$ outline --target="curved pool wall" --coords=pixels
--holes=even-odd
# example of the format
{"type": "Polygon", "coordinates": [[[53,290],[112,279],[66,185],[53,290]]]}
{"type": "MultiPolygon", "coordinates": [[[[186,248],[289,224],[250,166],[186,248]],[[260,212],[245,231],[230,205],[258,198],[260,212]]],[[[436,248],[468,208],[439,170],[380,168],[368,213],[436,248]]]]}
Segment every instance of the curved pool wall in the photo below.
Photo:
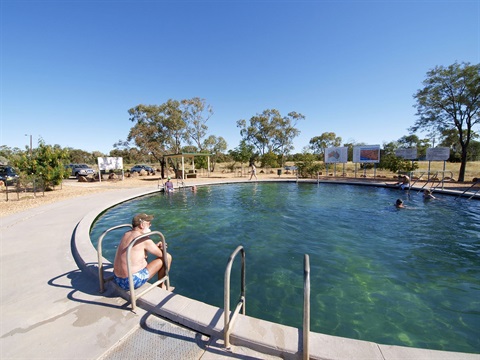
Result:
{"type": "MultiPolygon", "coordinates": [[[[154,310],[162,316],[207,334],[221,336],[221,330],[223,326],[223,314],[221,309],[175,294],[167,293],[160,289],[156,289],[151,293],[147,294],[140,304],[154,310]]],[[[403,354],[401,358],[425,356],[433,358],[450,358],[453,353],[446,352],[376,344],[370,342],[354,340],[333,336],[312,333],[311,348],[311,353],[316,354],[320,357],[336,359],[343,358],[378,358],[387,359],[389,354],[394,358],[398,358],[398,354],[403,354]],[[358,356],[362,354],[366,356],[358,356]]],[[[271,353],[282,354],[288,358],[296,358],[301,340],[301,333],[298,329],[252,318],[242,315],[232,334],[232,343],[239,345],[244,345],[271,353]],[[255,324],[254,328],[248,325],[255,324]]],[[[96,251],[90,242],[89,233],[96,218],[105,210],[115,205],[106,203],[106,206],[91,212],[80,222],[75,234],[76,248],[74,252],[82,268],[96,276],[96,251]]],[[[454,358],[479,358],[470,354],[456,353],[454,358]]],[[[153,194],[157,191],[151,191],[141,195],[153,194]]],[[[119,199],[118,203],[126,201],[131,199],[119,199]]],[[[127,299],[127,294],[121,294],[127,299]]],[[[312,358],[318,358],[314,354],[312,358]]]]}
{"type": "MultiPolygon", "coordinates": [[[[224,293],[217,288],[222,283],[225,261],[236,246],[242,244],[247,252],[247,289],[249,315],[297,327],[302,325],[303,254],[310,254],[312,294],[312,331],[369,341],[442,350],[473,352],[480,348],[476,325],[480,319],[475,313],[480,295],[477,284],[480,276],[480,265],[476,260],[480,251],[480,220],[478,202],[465,200],[458,201],[438,195],[436,200],[424,201],[421,193],[370,187],[327,184],[243,183],[238,185],[201,187],[196,194],[189,191],[143,198],[117,207],[104,214],[94,226],[102,231],[111,224],[128,222],[132,214],[143,211],[156,214],[151,228],[161,230],[169,242],[175,262],[171,277],[179,294],[221,307],[224,293]],[[404,199],[407,209],[396,209],[393,205],[397,196],[404,199]],[[451,223],[460,225],[452,228],[451,223]]],[[[120,233],[110,238],[113,243],[108,257],[112,261],[120,233]]]]}

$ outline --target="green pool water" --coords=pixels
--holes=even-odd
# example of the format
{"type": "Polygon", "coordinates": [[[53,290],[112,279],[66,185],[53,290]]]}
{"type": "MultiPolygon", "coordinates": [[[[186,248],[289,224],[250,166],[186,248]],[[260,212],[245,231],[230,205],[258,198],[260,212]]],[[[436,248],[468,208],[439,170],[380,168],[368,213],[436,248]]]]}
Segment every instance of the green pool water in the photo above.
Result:
{"type": "MultiPolygon", "coordinates": [[[[247,315],[296,327],[302,327],[303,287],[303,256],[309,253],[311,270],[311,331],[386,344],[475,353],[480,353],[480,202],[439,195],[436,200],[425,201],[416,191],[407,192],[382,188],[347,185],[298,183],[244,183],[198,187],[196,194],[188,190],[145,197],[117,205],[100,216],[92,229],[91,236],[94,245],[103,231],[112,226],[130,222],[133,215],[139,212],[153,213],[152,230],[163,231],[174,259],[170,276],[177,293],[223,308],[223,290],[224,272],[228,258],[238,245],[243,245],[246,251],[247,315]],[[393,205],[397,198],[404,199],[407,209],[396,209],[393,205]]],[[[104,239],[104,256],[112,262],[122,232],[114,232],[104,239]]],[[[239,275],[240,261],[239,257],[232,268],[232,299],[239,293],[239,275]]]]}

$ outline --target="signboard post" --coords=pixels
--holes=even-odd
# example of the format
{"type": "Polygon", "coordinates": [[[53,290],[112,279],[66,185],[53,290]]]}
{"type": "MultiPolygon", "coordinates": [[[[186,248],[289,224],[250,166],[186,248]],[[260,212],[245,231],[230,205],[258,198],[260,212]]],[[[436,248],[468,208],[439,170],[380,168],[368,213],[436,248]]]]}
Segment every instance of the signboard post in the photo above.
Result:
{"type": "Polygon", "coordinates": [[[336,176],[336,164],[339,163],[343,163],[343,173],[345,173],[345,164],[347,163],[348,159],[348,148],[346,147],[331,147],[325,149],[325,157],[326,171],[328,176],[328,164],[333,162],[334,166],[334,176],[336,176]]]}
{"type": "MultiPolygon", "coordinates": [[[[380,162],[380,145],[368,145],[364,146],[355,146],[353,149],[353,161],[355,164],[355,178],[356,176],[356,163],[374,163],[374,179],[376,176],[376,164],[380,162]]],[[[364,177],[366,177],[366,169],[364,169],[364,177]]]]}
{"type": "MultiPolygon", "coordinates": [[[[430,167],[431,161],[443,161],[443,174],[444,174],[446,166],[446,160],[448,160],[450,156],[450,148],[446,147],[438,147],[434,148],[428,148],[426,154],[426,159],[427,159],[429,163],[428,168],[428,180],[430,177],[430,167]]],[[[443,183],[443,179],[442,177],[442,181],[443,183]]]]}
{"type": "Polygon", "coordinates": [[[417,153],[417,149],[415,148],[403,148],[395,150],[395,155],[406,160],[411,160],[412,164],[412,170],[413,168],[414,160],[418,158],[417,153]]]}

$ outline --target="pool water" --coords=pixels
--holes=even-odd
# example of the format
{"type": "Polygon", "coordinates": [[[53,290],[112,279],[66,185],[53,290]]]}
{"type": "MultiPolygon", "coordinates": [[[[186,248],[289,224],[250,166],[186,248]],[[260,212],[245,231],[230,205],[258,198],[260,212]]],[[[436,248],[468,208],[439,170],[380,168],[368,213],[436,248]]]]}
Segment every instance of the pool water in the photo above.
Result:
{"type": "MultiPolygon", "coordinates": [[[[95,245],[101,233],[109,227],[130,222],[133,215],[139,212],[154,213],[151,229],[163,232],[174,260],[170,276],[176,293],[223,308],[223,291],[224,273],[228,258],[238,245],[243,245],[246,252],[246,311],[248,315],[300,328],[302,324],[303,290],[303,254],[309,254],[311,271],[311,331],[386,344],[475,353],[480,353],[480,202],[435,194],[438,199],[424,201],[421,193],[345,184],[279,183],[247,183],[198,187],[197,193],[186,190],[144,197],[118,205],[100,216],[92,229],[91,238],[95,245]],[[393,205],[397,198],[404,199],[406,209],[396,209],[393,205]]],[[[104,256],[112,262],[121,231],[104,238],[104,256]]],[[[240,256],[234,263],[232,275],[232,308],[239,292],[240,256]]]]}

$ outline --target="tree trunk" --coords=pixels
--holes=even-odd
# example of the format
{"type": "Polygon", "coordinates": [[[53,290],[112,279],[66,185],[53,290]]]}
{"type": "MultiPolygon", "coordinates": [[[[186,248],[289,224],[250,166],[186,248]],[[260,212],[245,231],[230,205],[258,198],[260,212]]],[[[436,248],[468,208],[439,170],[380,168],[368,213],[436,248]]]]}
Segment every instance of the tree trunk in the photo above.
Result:
{"type": "Polygon", "coordinates": [[[464,148],[462,145],[461,162],[458,180],[459,182],[463,182],[464,180],[466,168],[467,158],[467,149],[466,145],[464,148]]]}

